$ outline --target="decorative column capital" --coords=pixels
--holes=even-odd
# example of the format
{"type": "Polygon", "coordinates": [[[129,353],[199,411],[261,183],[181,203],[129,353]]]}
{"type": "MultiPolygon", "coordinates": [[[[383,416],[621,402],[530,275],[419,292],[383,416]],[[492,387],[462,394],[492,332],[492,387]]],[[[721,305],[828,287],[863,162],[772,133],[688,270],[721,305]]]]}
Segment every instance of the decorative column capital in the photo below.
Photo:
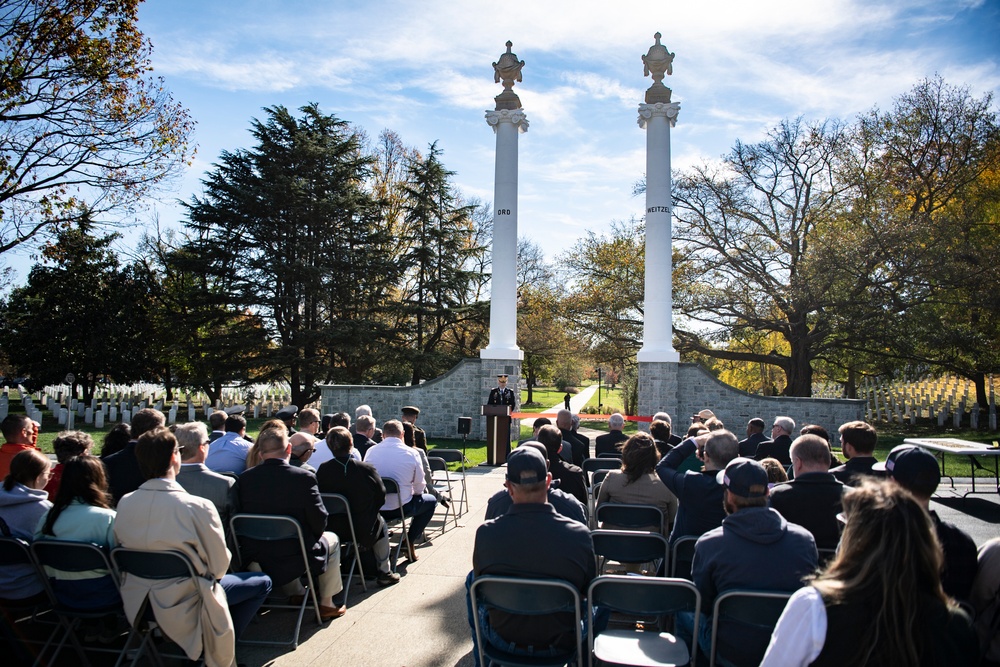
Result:
{"type": "Polygon", "coordinates": [[[514,125],[520,133],[524,133],[528,130],[529,123],[524,112],[520,110],[515,110],[502,109],[498,110],[490,110],[486,111],[486,120],[496,133],[499,123],[510,123],[514,125]]]}
{"type": "Polygon", "coordinates": [[[675,127],[680,107],[679,103],[674,102],[668,103],[657,102],[652,104],[641,103],[638,108],[639,116],[637,120],[639,127],[645,129],[648,120],[655,116],[659,116],[666,117],[671,127],[675,127]]]}

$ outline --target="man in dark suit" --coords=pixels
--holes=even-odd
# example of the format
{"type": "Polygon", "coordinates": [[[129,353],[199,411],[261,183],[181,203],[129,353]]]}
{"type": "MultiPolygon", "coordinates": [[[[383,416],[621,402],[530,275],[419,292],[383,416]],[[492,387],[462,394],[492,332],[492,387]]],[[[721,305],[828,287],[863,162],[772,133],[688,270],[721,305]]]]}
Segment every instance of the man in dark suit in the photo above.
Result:
{"type": "Polygon", "coordinates": [[[795,422],[788,416],[777,416],[774,421],[771,432],[772,439],[763,441],[758,446],[754,458],[758,461],[768,458],[775,458],[785,467],[792,465],[789,451],[792,443],[791,435],[795,429],[795,422]]]}
{"type": "Polygon", "coordinates": [[[141,470],[135,452],[136,442],[141,435],[158,427],[164,426],[166,421],[164,414],[152,408],[146,408],[136,412],[131,419],[131,434],[132,440],[120,451],[107,457],[104,461],[108,475],[109,489],[116,505],[124,495],[135,490],[147,480],[141,470]]]}
{"type": "Polygon", "coordinates": [[[565,409],[557,411],[556,426],[561,433],[562,439],[571,444],[572,452],[571,460],[574,466],[582,466],[584,460],[590,457],[590,446],[589,439],[583,437],[576,433],[572,429],[572,413],[568,410],[565,409]]]}
{"type": "Polygon", "coordinates": [[[842,496],[846,487],[829,472],[831,456],[828,445],[821,437],[814,435],[803,435],[793,441],[790,452],[794,474],[793,480],[774,486],[769,497],[769,506],[776,510],[789,522],[803,526],[815,537],[817,549],[836,549],[840,537],[840,523],[836,517],[842,508],[842,496]]]}
{"type": "Polygon", "coordinates": [[[204,424],[200,422],[192,422],[178,425],[174,433],[181,451],[181,467],[175,479],[189,494],[210,500],[215,506],[220,516],[224,530],[229,531],[229,519],[235,512],[236,494],[235,490],[236,478],[216,473],[208,469],[204,464],[208,452],[209,436],[204,424]]]}
{"type": "Polygon", "coordinates": [[[376,429],[374,418],[369,415],[361,415],[356,419],[355,426],[355,432],[353,436],[353,440],[354,448],[362,459],[369,448],[377,444],[373,438],[376,429]]]}
{"type": "Polygon", "coordinates": [[[491,389],[487,403],[490,405],[506,405],[513,408],[515,405],[515,396],[514,391],[507,387],[508,375],[502,374],[497,376],[498,386],[491,389]]]}
{"type": "MultiPolygon", "coordinates": [[[[326,531],[327,514],[314,474],[290,465],[291,445],[286,431],[281,428],[267,428],[258,435],[257,444],[263,462],[241,474],[239,480],[239,504],[243,513],[290,516],[299,523],[310,558],[309,567],[318,578],[320,614],[324,620],[341,617],[346,611],[346,606],[333,602],[333,596],[340,594],[343,588],[340,567],[340,544],[336,533],[326,531]]],[[[244,539],[241,543],[241,555],[246,563],[254,562],[293,598],[305,594],[298,579],[304,574],[299,545],[294,540],[262,541],[244,539]]]]}
{"type": "Polygon", "coordinates": [[[653,417],[653,421],[665,421],[670,431],[669,438],[665,442],[674,448],[684,440],[673,428],[671,416],[667,412],[659,411],[653,417]]]}
{"type": "MultiPolygon", "coordinates": [[[[334,427],[327,436],[334,458],[322,464],[317,472],[317,482],[321,493],[332,493],[346,496],[349,505],[351,518],[359,545],[373,550],[378,571],[377,580],[378,586],[387,586],[398,583],[400,575],[390,571],[389,559],[390,551],[386,524],[379,511],[385,500],[385,489],[379,474],[371,464],[358,461],[351,456],[353,440],[349,431],[342,427],[334,427]]],[[[339,535],[350,536],[350,526],[344,514],[329,516],[328,528],[339,535]]],[[[362,419],[372,420],[370,416],[364,415],[358,420],[360,429],[362,419]]]]}
{"type": "Polygon", "coordinates": [[[615,413],[610,416],[608,421],[609,433],[597,437],[595,445],[595,455],[599,456],[602,454],[620,454],[620,444],[629,438],[623,433],[624,421],[624,417],[619,413],[615,413]]]}
{"type": "Polygon", "coordinates": [[[558,428],[551,425],[545,425],[540,428],[537,434],[537,438],[545,447],[548,455],[549,467],[554,482],[558,481],[560,490],[573,496],[585,506],[587,505],[587,482],[586,475],[580,467],[568,463],[562,459],[559,453],[563,446],[563,440],[558,428]]]}
{"type": "Polygon", "coordinates": [[[209,436],[209,441],[212,442],[226,434],[224,428],[228,414],[222,410],[215,410],[209,417],[209,424],[212,430],[209,436]]]}
{"type": "Polygon", "coordinates": [[[754,458],[759,444],[767,439],[763,432],[765,427],[765,423],[763,419],[756,417],[749,420],[746,429],[747,437],[739,442],[739,456],[749,458],[754,458]]]}

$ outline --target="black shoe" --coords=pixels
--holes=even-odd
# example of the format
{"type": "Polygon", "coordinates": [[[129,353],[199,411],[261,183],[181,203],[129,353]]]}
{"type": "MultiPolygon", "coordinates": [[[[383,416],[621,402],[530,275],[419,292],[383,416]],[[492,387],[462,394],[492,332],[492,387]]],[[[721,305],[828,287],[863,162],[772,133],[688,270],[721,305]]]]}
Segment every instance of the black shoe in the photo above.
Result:
{"type": "Polygon", "coordinates": [[[394,585],[400,581],[400,574],[392,572],[388,572],[386,573],[379,573],[377,580],[378,586],[383,587],[394,585]]]}

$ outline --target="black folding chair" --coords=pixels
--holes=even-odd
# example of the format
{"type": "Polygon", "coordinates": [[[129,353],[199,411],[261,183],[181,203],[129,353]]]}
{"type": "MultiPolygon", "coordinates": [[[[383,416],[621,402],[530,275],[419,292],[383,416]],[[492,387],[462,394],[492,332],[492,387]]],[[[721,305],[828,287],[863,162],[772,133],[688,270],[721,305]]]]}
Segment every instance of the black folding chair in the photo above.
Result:
{"type": "MultiPolygon", "coordinates": [[[[452,495],[452,502],[458,515],[461,516],[468,511],[468,498],[466,482],[466,464],[468,461],[460,450],[456,449],[432,448],[427,455],[442,459],[447,463],[460,463],[459,471],[449,471],[447,478],[450,484],[451,474],[460,473],[460,479],[462,487],[462,492],[460,498],[456,498],[452,495]]],[[[444,476],[435,471],[435,482],[444,476]]]]}
{"type": "Polygon", "coordinates": [[[345,515],[349,526],[350,536],[339,535],[341,552],[341,563],[344,564],[346,558],[350,557],[350,566],[344,588],[344,605],[347,605],[348,595],[355,570],[359,571],[363,590],[367,591],[363,566],[360,556],[359,546],[348,499],[342,494],[320,494],[330,517],[345,515]]]}
{"type": "Polygon", "coordinates": [[[496,664],[505,667],[562,667],[568,664],[585,664],[578,652],[582,642],[579,592],[566,581],[555,579],[529,579],[493,576],[480,576],[473,581],[470,592],[476,638],[482,666],[496,664]],[[547,616],[558,613],[572,614],[574,619],[575,637],[573,649],[560,652],[551,656],[519,655],[498,648],[485,641],[479,611],[480,607],[512,614],[534,616],[547,616]]]}
{"type": "Polygon", "coordinates": [[[660,508],[652,505],[617,503],[606,502],[596,507],[596,521],[598,526],[606,524],[620,530],[654,530],[658,532],[662,530],[663,520],[663,513],[660,508]]]}
{"type": "Polygon", "coordinates": [[[692,576],[691,572],[695,547],[698,536],[684,536],[675,541],[672,547],[672,552],[670,562],[670,571],[671,577],[681,578],[691,580],[692,576]]]}
{"type": "Polygon", "coordinates": [[[40,592],[27,598],[16,599],[7,597],[7,592],[0,590],[0,630],[14,652],[13,659],[25,664],[33,663],[35,651],[29,645],[44,645],[51,641],[52,636],[62,627],[61,623],[56,622],[51,632],[47,631],[44,641],[34,636],[29,638],[26,632],[28,623],[40,622],[39,614],[48,611],[51,605],[45,592],[41,573],[26,541],[16,537],[0,537],[0,568],[24,568],[38,583],[40,592]]]}
{"type": "MultiPolygon", "coordinates": [[[[189,579],[196,582],[198,576],[189,558],[181,551],[152,551],[117,547],[111,551],[111,562],[119,581],[124,580],[126,575],[150,580],[189,579]]],[[[148,650],[149,658],[157,665],[164,666],[164,658],[188,659],[186,655],[168,655],[161,653],[154,639],[155,617],[151,614],[148,597],[143,602],[135,617],[129,620],[131,628],[127,640],[115,667],[119,667],[132,649],[134,640],[142,637],[130,664],[134,667],[141,664],[148,664],[141,659],[148,650]]]]}
{"type": "Polygon", "coordinates": [[[310,558],[299,523],[292,517],[276,515],[244,514],[236,514],[230,520],[231,529],[239,551],[239,559],[245,568],[248,563],[242,553],[242,541],[248,539],[266,542],[273,541],[296,540],[299,546],[301,562],[306,580],[306,593],[298,605],[282,603],[265,603],[262,607],[273,609],[288,609],[299,610],[293,636],[289,641],[240,639],[240,643],[246,644],[272,646],[289,646],[297,648],[301,627],[307,606],[311,599],[318,624],[323,625],[316,588],[310,567],[310,558]]]}
{"type": "Polygon", "coordinates": [[[666,632],[638,631],[634,629],[607,629],[598,633],[594,625],[594,610],[598,607],[609,612],[645,619],[651,616],[661,617],[683,611],[694,613],[693,637],[698,638],[701,603],[700,593],[692,582],[682,579],[606,575],[596,578],[590,585],[587,596],[588,612],[588,638],[589,652],[595,660],[608,664],[650,667],[670,667],[689,664],[694,667],[698,646],[689,647],[685,642],[666,632]]]}
{"type": "Polygon", "coordinates": [[[432,482],[438,491],[446,493],[451,500],[449,504],[445,509],[445,513],[441,528],[441,534],[443,535],[447,526],[447,520],[450,513],[453,518],[455,528],[458,528],[457,517],[457,513],[454,509],[454,502],[453,486],[447,464],[445,460],[435,456],[428,456],[429,465],[434,476],[432,482]]]}
{"type": "Polygon", "coordinates": [[[654,572],[660,571],[660,563],[664,564],[663,571],[667,571],[666,563],[669,556],[670,547],[666,539],[659,533],[638,531],[604,530],[599,529],[591,532],[597,564],[598,574],[602,573],[609,560],[625,564],[636,564],[651,563],[650,570],[654,572]]]}
{"type": "MultiPolygon", "coordinates": [[[[120,585],[105,551],[95,544],[57,540],[43,540],[32,543],[31,550],[39,566],[63,572],[77,573],[95,570],[105,570],[117,590],[120,585]]],[[[125,617],[120,598],[114,604],[88,609],[69,605],[60,600],[56,593],[53,582],[49,576],[44,576],[42,580],[53,610],[57,617],[62,631],[57,644],[53,644],[59,632],[54,633],[37,657],[37,663],[43,664],[45,655],[49,647],[55,645],[54,651],[48,661],[53,664],[68,641],[72,644],[82,664],[89,665],[89,660],[83,647],[76,635],[76,631],[84,620],[99,619],[112,614],[125,617]]],[[[93,647],[89,650],[120,653],[116,650],[93,647]]]]}
{"type": "Polygon", "coordinates": [[[401,496],[398,483],[395,479],[388,477],[382,477],[387,499],[391,495],[395,495],[399,508],[399,516],[391,519],[382,514],[388,526],[392,526],[399,522],[401,529],[401,535],[397,543],[394,556],[391,561],[391,571],[395,573],[402,545],[409,542],[407,531],[405,512],[401,500],[401,496]]]}
{"type": "Polygon", "coordinates": [[[730,590],[721,595],[715,600],[712,624],[712,638],[710,660],[710,667],[715,667],[717,659],[721,658],[738,667],[747,667],[759,665],[766,651],[773,630],[792,593],[752,590],[730,590]],[[738,627],[740,631],[738,643],[726,638],[725,629],[738,627]]]}

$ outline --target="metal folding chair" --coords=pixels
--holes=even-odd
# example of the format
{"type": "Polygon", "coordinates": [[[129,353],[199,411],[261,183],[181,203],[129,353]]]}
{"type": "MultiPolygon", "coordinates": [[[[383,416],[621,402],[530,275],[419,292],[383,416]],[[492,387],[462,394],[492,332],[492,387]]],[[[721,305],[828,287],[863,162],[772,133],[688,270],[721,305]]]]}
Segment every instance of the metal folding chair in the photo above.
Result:
{"type": "Polygon", "coordinates": [[[583,461],[582,469],[588,475],[588,479],[593,472],[600,470],[620,470],[622,465],[621,459],[616,458],[588,458],[583,461]]]}
{"type": "Polygon", "coordinates": [[[712,624],[712,638],[710,658],[710,667],[715,667],[717,658],[721,656],[728,662],[739,667],[759,665],[766,651],[773,630],[792,593],[752,590],[730,590],[721,595],[715,600],[712,624]],[[742,629],[738,644],[726,640],[723,624],[734,624],[742,629]]]}
{"type": "Polygon", "coordinates": [[[434,486],[440,492],[445,492],[452,499],[448,507],[445,508],[445,513],[441,528],[441,534],[443,535],[447,526],[447,520],[450,513],[453,518],[454,528],[458,528],[457,518],[457,514],[454,510],[454,502],[453,488],[450,475],[447,464],[445,460],[435,456],[428,456],[428,461],[434,477],[434,486]]]}
{"type": "MultiPolygon", "coordinates": [[[[117,547],[111,551],[111,562],[117,577],[121,581],[125,575],[154,580],[181,579],[190,579],[195,580],[198,576],[189,558],[181,551],[152,551],[117,547]]],[[[142,637],[130,665],[134,666],[147,663],[141,659],[148,650],[151,662],[162,667],[164,658],[177,658],[187,660],[187,655],[165,655],[161,653],[154,640],[155,619],[151,615],[148,598],[143,601],[135,617],[129,620],[131,630],[115,667],[119,667],[132,649],[133,640],[142,637]]]]}
{"type": "Polygon", "coordinates": [[[399,517],[391,519],[382,514],[388,526],[393,526],[398,522],[401,527],[401,534],[396,546],[395,553],[391,560],[391,571],[396,572],[397,565],[400,551],[404,542],[408,543],[409,539],[408,537],[405,513],[401,500],[401,496],[398,483],[395,479],[388,477],[381,477],[386,490],[386,496],[395,495],[399,506],[399,517]]]}
{"type": "Polygon", "coordinates": [[[611,612],[644,619],[653,616],[659,617],[684,611],[694,614],[694,638],[698,637],[701,603],[700,593],[692,582],[682,579],[607,575],[596,578],[590,585],[587,596],[588,642],[589,652],[593,659],[606,663],[642,667],[670,667],[689,664],[694,667],[698,646],[688,647],[686,643],[668,632],[637,631],[633,629],[607,629],[598,633],[594,625],[594,609],[598,607],[611,612]]]}
{"type": "Polygon", "coordinates": [[[474,626],[481,664],[485,666],[493,664],[509,667],[562,667],[568,664],[586,664],[579,654],[582,639],[579,592],[566,581],[555,579],[532,579],[492,576],[482,576],[475,579],[469,589],[473,611],[474,626]],[[574,648],[551,656],[521,655],[508,652],[488,644],[485,640],[479,611],[480,607],[512,614],[546,616],[558,613],[572,614],[574,619],[575,637],[574,648]]]}
{"type": "Polygon", "coordinates": [[[249,640],[241,639],[239,643],[258,645],[297,647],[302,622],[308,605],[311,599],[318,624],[323,625],[317,594],[317,590],[310,567],[310,558],[299,523],[293,517],[274,515],[246,514],[236,514],[230,520],[231,530],[240,553],[239,558],[244,567],[248,564],[242,553],[242,541],[248,539],[264,541],[296,540],[299,546],[301,561],[307,583],[305,595],[299,605],[266,602],[262,607],[277,609],[298,609],[298,615],[292,639],[288,641],[264,640],[249,640]]]}
{"type": "MultiPolygon", "coordinates": [[[[116,589],[120,585],[105,551],[95,544],[57,540],[43,540],[32,543],[31,551],[40,568],[50,568],[58,571],[76,573],[94,570],[106,570],[116,589]]],[[[88,609],[67,605],[59,599],[49,576],[43,576],[42,580],[54,612],[57,616],[62,633],[48,662],[53,663],[68,641],[72,644],[82,664],[90,664],[83,646],[75,634],[83,620],[100,618],[112,614],[125,617],[120,598],[112,605],[88,609]]],[[[37,664],[45,664],[45,654],[56,638],[58,630],[50,638],[37,657],[37,664]]],[[[93,647],[89,650],[120,653],[116,650],[93,647]]]]}
{"type": "Polygon", "coordinates": [[[348,573],[347,580],[344,585],[344,605],[348,605],[348,595],[355,570],[359,571],[363,590],[368,591],[360,555],[359,546],[348,499],[344,496],[339,494],[321,494],[325,506],[330,517],[345,515],[349,526],[350,536],[338,535],[340,540],[341,556],[341,563],[344,564],[345,558],[350,557],[350,567],[348,573]]]}
{"type": "MultiPolygon", "coordinates": [[[[452,502],[458,515],[461,516],[468,511],[468,498],[466,482],[466,465],[468,461],[460,450],[454,449],[432,448],[429,453],[429,457],[432,455],[443,460],[447,463],[459,463],[460,467],[458,471],[449,471],[450,474],[460,474],[460,479],[462,487],[461,497],[457,499],[452,495],[452,502]]],[[[436,482],[443,476],[435,471],[434,476],[436,482]]],[[[450,476],[446,479],[450,480],[450,476]]]]}
{"type": "Polygon", "coordinates": [[[609,560],[625,564],[635,564],[650,563],[652,572],[660,571],[660,563],[664,564],[663,571],[667,571],[666,563],[669,558],[670,547],[666,539],[659,533],[617,530],[598,530],[591,532],[597,564],[598,574],[602,573],[609,560]]]}
{"type": "Polygon", "coordinates": [[[670,576],[673,577],[691,580],[692,576],[691,572],[695,547],[698,537],[696,536],[686,536],[678,539],[672,546],[672,551],[670,561],[670,576]]]}

